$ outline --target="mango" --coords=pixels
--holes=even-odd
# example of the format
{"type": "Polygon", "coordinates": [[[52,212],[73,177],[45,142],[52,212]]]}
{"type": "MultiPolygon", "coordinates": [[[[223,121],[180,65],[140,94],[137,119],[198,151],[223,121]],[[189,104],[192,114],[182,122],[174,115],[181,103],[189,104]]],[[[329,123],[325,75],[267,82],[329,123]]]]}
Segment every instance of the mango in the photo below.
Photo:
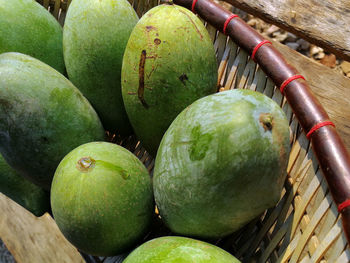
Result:
{"type": "Polygon", "coordinates": [[[96,110],[105,128],[110,131],[125,135],[133,133],[125,110],[121,92],[121,70],[124,51],[131,32],[138,20],[136,13],[127,0],[75,0],[71,4],[68,10],[64,26],[63,37],[64,58],[69,78],[72,82],[84,95],[91,103],[96,110]]]}
{"type": "Polygon", "coordinates": [[[104,142],[91,142],[78,147],[65,156],[56,170],[51,191],[51,202],[54,218],[59,228],[67,239],[74,245],[81,250],[92,255],[107,256],[115,255],[125,251],[140,241],[146,233],[152,218],[154,207],[153,195],[150,177],[147,170],[140,160],[129,151],[115,144],[104,142]]]}
{"type": "Polygon", "coordinates": [[[49,191],[54,172],[62,158],[75,147],[87,142],[105,139],[105,133],[101,123],[95,111],[87,100],[73,84],[57,71],[39,60],[20,53],[2,53],[0,57],[0,151],[6,161],[13,168],[21,175],[49,191]]]}
{"type": "Polygon", "coordinates": [[[122,262],[127,263],[197,263],[240,263],[240,261],[224,250],[211,244],[201,241],[189,238],[178,236],[165,236],[153,239],[143,244],[130,253],[127,258],[122,262]]]}
{"type": "Polygon", "coordinates": [[[167,131],[163,138],[156,157],[153,181],[155,200],[162,218],[167,226],[174,232],[182,235],[213,239],[226,236],[236,231],[269,208],[274,206],[279,200],[285,179],[290,147],[288,122],[285,114],[275,102],[263,94],[249,90],[230,90],[205,97],[196,101],[179,114],[167,131]]]}
{"type": "Polygon", "coordinates": [[[164,4],[149,10],[139,21],[132,32],[124,54],[122,70],[122,94],[127,114],[136,134],[148,152],[155,156],[160,142],[166,130],[178,114],[188,105],[200,98],[215,92],[217,83],[217,63],[214,48],[208,33],[202,22],[190,11],[182,7],[175,5],[164,4]]]}
{"type": "Polygon", "coordinates": [[[65,68],[63,56],[62,37],[62,27],[54,17],[42,6],[34,0],[0,0],[0,53],[13,52],[23,53],[36,58],[56,69],[62,74],[65,72],[65,68]]]}

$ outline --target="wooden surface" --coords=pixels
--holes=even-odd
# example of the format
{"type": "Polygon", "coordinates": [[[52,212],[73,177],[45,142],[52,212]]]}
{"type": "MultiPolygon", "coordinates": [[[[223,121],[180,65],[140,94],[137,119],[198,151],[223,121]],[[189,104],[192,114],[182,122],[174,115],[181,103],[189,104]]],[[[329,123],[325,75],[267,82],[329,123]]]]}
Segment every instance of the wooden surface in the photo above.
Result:
{"type": "Polygon", "coordinates": [[[14,202],[0,193],[0,237],[7,247],[18,263],[74,263],[82,263],[84,262],[78,251],[64,238],[51,216],[47,214],[39,218],[36,217],[14,202]]]}
{"type": "Polygon", "coordinates": [[[342,139],[348,151],[350,152],[350,79],[345,77],[341,74],[319,63],[315,62],[284,45],[272,40],[270,40],[273,44],[282,54],[290,64],[294,66],[305,78],[313,91],[329,115],[331,119],[335,124],[338,132],[342,139]]]}
{"type": "Polygon", "coordinates": [[[336,55],[340,58],[350,61],[350,0],[224,0],[235,6],[268,22],[276,25],[299,36],[304,38],[313,43],[336,55]]]}

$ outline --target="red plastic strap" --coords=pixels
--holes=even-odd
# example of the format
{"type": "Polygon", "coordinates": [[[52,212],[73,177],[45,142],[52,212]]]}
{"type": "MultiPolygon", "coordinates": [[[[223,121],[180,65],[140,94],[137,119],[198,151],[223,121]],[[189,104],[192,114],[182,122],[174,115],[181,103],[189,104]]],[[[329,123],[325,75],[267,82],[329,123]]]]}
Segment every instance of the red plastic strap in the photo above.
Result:
{"type": "Polygon", "coordinates": [[[335,127],[335,124],[333,122],[329,121],[323,121],[325,122],[321,122],[312,127],[309,132],[308,132],[306,136],[307,136],[308,140],[310,138],[313,133],[314,132],[320,128],[326,126],[330,125],[334,127],[335,127]]]}
{"type": "Polygon", "coordinates": [[[348,200],[350,199],[346,200],[340,204],[338,206],[338,211],[339,213],[343,211],[343,210],[349,206],[350,206],[350,200],[348,200]]]}
{"type": "Polygon", "coordinates": [[[305,79],[302,75],[295,75],[287,79],[281,84],[280,89],[281,93],[283,94],[285,88],[288,84],[294,80],[298,79],[302,79],[306,80],[305,79]]]}
{"type": "Polygon", "coordinates": [[[192,5],[191,11],[194,13],[196,13],[195,10],[195,6],[198,0],[193,0],[192,5]]]}
{"type": "Polygon", "coordinates": [[[239,16],[235,14],[232,14],[231,16],[227,18],[224,24],[223,29],[223,33],[226,34],[226,30],[228,25],[231,20],[239,16]]]}
{"type": "Polygon", "coordinates": [[[273,45],[272,44],[270,41],[266,40],[265,40],[261,42],[255,46],[252,52],[251,57],[253,61],[255,61],[255,57],[256,53],[260,47],[264,45],[265,44],[269,44],[273,45]]]}

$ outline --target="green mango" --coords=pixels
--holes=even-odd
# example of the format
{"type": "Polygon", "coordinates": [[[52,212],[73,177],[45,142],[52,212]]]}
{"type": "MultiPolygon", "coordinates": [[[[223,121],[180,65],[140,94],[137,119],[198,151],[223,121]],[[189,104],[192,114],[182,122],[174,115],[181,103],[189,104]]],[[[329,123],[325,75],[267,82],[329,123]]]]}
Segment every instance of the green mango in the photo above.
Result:
{"type": "Polygon", "coordinates": [[[118,254],[130,248],[144,236],[150,224],[154,210],[154,205],[151,179],[146,168],[139,159],[126,149],[115,144],[104,142],[92,142],[80,146],[73,150],[62,160],[57,169],[53,180],[51,192],[51,202],[54,218],[59,228],[67,239],[75,246],[86,253],[102,256],[110,256],[118,254]]]}
{"type": "Polygon", "coordinates": [[[105,128],[105,129],[125,135],[132,133],[132,129],[125,111],[121,91],[121,69],[123,56],[126,45],[132,30],[138,20],[137,14],[127,0],[106,0],[102,1],[94,0],[74,0],[68,10],[64,26],[63,37],[64,58],[69,78],[72,82],[84,95],[91,103],[96,110],[105,128]]]}
{"type": "Polygon", "coordinates": [[[286,175],[286,169],[290,150],[289,127],[287,119],[281,108],[272,100],[263,94],[249,90],[230,90],[205,97],[196,101],[179,114],[167,131],[163,138],[156,157],[153,181],[155,200],[162,218],[167,226],[174,232],[179,234],[204,238],[219,238],[232,233],[277,203],[280,197],[286,175]]]}
{"type": "Polygon", "coordinates": [[[201,241],[189,238],[177,236],[164,236],[149,241],[143,244],[130,253],[123,263],[195,263],[240,263],[240,261],[224,250],[211,244],[201,241]]]}
{"type": "Polygon", "coordinates": [[[7,162],[20,174],[45,189],[49,190],[56,167],[64,156],[74,148],[84,143],[99,140],[104,140],[105,134],[101,123],[95,111],[78,89],[73,86],[71,82],[58,72],[49,66],[38,60],[26,55],[18,53],[2,53],[0,57],[0,151],[7,162]]]}
{"type": "Polygon", "coordinates": [[[207,31],[202,22],[190,11],[180,6],[164,4],[156,7],[148,11],[139,21],[132,32],[124,54],[122,70],[122,94],[127,114],[136,134],[148,152],[155,156],[162,137],[169,125],[182,110],[197,99],[215,92],[217,83],[217,64],[214,47],[207,31]]]}
{"type": "Polygon", "coordinates": [[[33,214],[38,217],[42,215],[46,212],[50,212],[50,198],[49,193],[32,183],[18,174],[15,170],[11,168],[0,154],[0,192],[2,193],[20,205],[25,208],[33,214]]]}
{"type": "Polygon", "coordinates": [[[54,68],[63,74],[65,72],[65,68],[63,56],[62,37],[62,27],[54,17],[42,6],[33,0],[0,0],[0,53],[13,52],[17,52],[29,55],[40,60],[54,68]]]}

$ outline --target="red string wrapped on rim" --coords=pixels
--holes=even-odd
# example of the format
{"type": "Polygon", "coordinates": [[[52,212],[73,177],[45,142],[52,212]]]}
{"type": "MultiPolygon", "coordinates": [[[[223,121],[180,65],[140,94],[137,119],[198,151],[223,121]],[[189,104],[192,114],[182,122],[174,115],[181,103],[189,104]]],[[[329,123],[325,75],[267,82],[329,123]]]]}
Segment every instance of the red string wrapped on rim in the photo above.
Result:
{"type": "Polygon", "coordinates": [[[309,140],[311,136],[316,130],[317,130],[322,127],[330,125],[334,127],[335,127],[335,124],[333,122],[329,121],[323,121],[325,122],[321,122],[312,127],[308,133],[306,135],[309,140]]]}
{"type": "Polygon", "coordinates": [[[297,79],[302,79],[306,80],[305,79],[302,75],[295,75],[287,79],[281,84],[280,89],[280,91],[283,95],[285,87],[291,82],[297,79]]]}
{"type": "Polygon", "coordinates": [[[338,206],[338,212],[340,213],[346,208],[350,206],[350,200],[348,199],[346,200],[340,204],[338,206]]]}
{"type": "Polygon", "coordinates": [[[266,44],[271,44],[272,46],[272,43],[270,41],[266,40],[265,40],[261,42],[255,46],[253,50],[251,55],[251,59],[256,62],[255,60],[255,56],[260,47],[266,44]]]}
{"type": "Polygon", "coordinates": [[[226,30],[229,23],[232,19],[239,17],[238,15],[234,14],[233,14],[227,18],[223,26],[223,32],[226,36],[226,30]]]}
{"type": "Polygon", "coordinates": [[[195,11],[195,6],[198,0],[193,0],[191,10],[193,13],[197,13],[195,11]]]}

